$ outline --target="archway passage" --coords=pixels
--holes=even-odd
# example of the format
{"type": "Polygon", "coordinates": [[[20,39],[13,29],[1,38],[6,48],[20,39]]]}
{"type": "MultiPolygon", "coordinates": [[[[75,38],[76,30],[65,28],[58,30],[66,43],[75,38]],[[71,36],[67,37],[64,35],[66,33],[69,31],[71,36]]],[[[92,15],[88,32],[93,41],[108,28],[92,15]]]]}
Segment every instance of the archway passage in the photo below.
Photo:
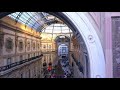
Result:
{"type": "MultiPolygon", "coordinates": [[[[105,61],[103,51],[101,44],[101,43],[95,29],[94,28],[88,18],[85,14],[84,12],[58,12],[54,13],[52,12],[48,12],[51,14],[57,17],[63,21],[64,23],[68,25],[68,26],[73,32],[77,39],[80,45],[81,44],[83,46],[84,50],[83,49],[84,53],[85,54],[89,55],[87,56],[89,60],[88,62],[89,64],[89,77],[94,78],[101,77],[99,78],[104,78],[105,76],[105,61]]],[[[10,13],[5,14],[7,13],[0,13],[2,14],[1,17],[8,14],[10,13]]]]}

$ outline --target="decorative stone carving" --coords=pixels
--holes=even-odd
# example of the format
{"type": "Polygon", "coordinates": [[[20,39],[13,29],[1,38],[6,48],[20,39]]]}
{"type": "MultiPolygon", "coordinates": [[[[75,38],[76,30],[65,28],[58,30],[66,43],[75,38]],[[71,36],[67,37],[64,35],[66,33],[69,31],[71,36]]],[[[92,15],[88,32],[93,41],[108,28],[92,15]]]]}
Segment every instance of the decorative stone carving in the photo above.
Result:
{"type": "Polygon", "coordinates": [[[94,39],[92,35],[89,35],[88,38],[89,41],[93,43],[94,41],[94,39]]]}
{"type": "Polygon", "coordinates": [[[6,51],[10,53],[13,49],[14,44],[13,43],[13,38],[12,40],[9,36],[7,39],[6,37],[5,48],[6,46],[6,51]]]}

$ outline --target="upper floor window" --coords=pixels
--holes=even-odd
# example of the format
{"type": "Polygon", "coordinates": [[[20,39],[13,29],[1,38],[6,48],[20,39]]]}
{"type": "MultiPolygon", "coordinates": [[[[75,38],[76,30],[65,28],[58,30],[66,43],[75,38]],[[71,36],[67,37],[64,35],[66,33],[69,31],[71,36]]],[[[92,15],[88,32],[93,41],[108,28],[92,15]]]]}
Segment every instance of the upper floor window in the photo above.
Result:
{"type": "Polygon", "coordinates": [[[9,36],[9,38],[7,38],[5,43],[6,51],[9,52],[12,50],[13,50],[13,38],[12,40],[9,36]]]}

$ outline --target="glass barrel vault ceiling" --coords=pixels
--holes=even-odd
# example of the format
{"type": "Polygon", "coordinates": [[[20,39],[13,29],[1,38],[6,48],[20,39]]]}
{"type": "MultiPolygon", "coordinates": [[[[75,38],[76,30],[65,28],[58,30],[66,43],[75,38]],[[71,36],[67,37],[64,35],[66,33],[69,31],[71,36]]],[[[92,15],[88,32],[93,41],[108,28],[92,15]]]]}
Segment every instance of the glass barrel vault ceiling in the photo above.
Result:
{"type": "Polygon", "coordinates": [[[28,26],[36,30],[37,31],[42,32],[42,34],[50,34],[48,35],[52,38],[54,38],[59,35],[65,35],[70,37],[72,36],[72,32],[70,28],[60,20],[56,17],[47,13],[43,12],[17,12],[13,13],[9,15],[8,16],[12,18],[17,22],[19,22],[25,24],[25,26],[28,26]]]}
{"type": "Polygon", "coordinates": [[[45,33],[47,33],[52,34],[50,33],[57,34],[63,34],[63,33],[67,34],[72,33],[71,29],[67,26],[64,24],[53,24],[49,26],[42,31],[45,33]]]}
{"type": "Polygon", "coordinates": [[[47,28],[42,31],[41,36],[43,41],[46,40],[50,39],[51,40],[55,40],[56,37],[62,35],[64,35],[70,38],[71,38],[73,34],[71,30],[67,25],[63,24],[53,24],[47,27],[47,28]]]}
{"type": "Polygon", "coordinates": [[[8,16],[12,18],[17,22],[19,22],[25,24],[25,25],[30,27],[36,30],[36,31],[40,31],[41,33],[41,30],[47,26],[52,24],[53,23],[64,23],[56,17],[54,17],[54,16],[44,12],[16,12],[14,13],[13,13],[9,15],[8,16]]]}

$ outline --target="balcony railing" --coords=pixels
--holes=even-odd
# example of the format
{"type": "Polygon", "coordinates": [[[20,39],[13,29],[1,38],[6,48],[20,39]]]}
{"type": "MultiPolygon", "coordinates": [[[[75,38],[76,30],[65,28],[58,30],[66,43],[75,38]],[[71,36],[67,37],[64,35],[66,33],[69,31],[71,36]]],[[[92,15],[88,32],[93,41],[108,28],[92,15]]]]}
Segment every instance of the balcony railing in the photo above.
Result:
{"type": "Polygon", "coordinates": [[[43,54],[41,54],[41,55],[27,59],[19,61],[19,62],[12,63],[8,65],[0,67],[0,72],[3,71],[10,69],[16,66],[21,65],[24,63],[31,61],[32,61],[39,58],[43,56],[43,54]]]}

